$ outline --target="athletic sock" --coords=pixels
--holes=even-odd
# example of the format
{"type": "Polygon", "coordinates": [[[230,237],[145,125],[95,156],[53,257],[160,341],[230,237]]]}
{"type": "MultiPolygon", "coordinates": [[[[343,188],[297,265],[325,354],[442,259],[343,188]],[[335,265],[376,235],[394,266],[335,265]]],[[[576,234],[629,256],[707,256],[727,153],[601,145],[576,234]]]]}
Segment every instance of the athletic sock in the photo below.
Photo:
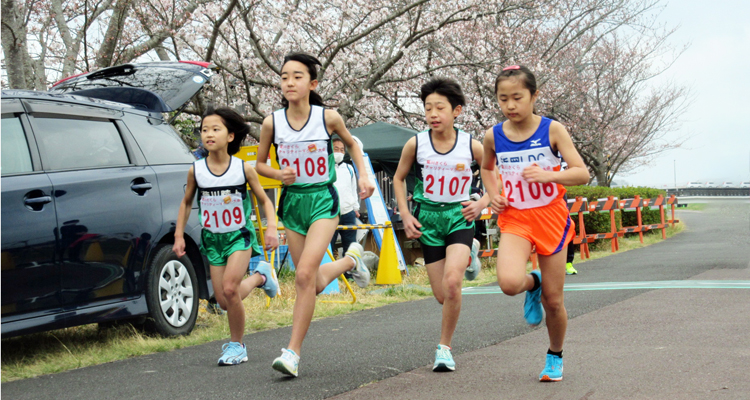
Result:
{"type": "Polygon", "coordinates": [[[554,352],[551,350],[549,348],[547,354],[554,355],[560,358],[564,357],[563,356],[563,352],[562,350],[559,352],[554,352]]]}
{"type": "Polygon", "coordinates": [[[534,281],[534,283],[533,288],[529,291],[532,291],[537,290],[540,286],[540,281],[537,275],[535,274],[531,274],[532,277],[534,281]]]}
{"type": "Polygon", "coordinates": [[[357,261],[354,257],[350,255],[346,255],[346,257],[348,257],[354,261],[354,266],[349,270],[347,271],[352,271],[356,270],[357,262],[357,261]]]}
{"type": "Polygon", "coordinates": [[[260,275],[263,281],[262,281],[261,285],[258,286],[262,286],[266,284],[267,279],[264,275],[259,272],[254,272],[260,275]]]}

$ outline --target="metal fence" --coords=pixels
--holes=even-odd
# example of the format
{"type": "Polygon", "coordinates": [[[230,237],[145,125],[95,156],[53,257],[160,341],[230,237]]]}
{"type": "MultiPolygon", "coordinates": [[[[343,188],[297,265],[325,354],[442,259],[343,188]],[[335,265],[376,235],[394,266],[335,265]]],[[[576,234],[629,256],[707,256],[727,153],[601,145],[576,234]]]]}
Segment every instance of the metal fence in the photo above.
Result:
{"type": "Polygon", "coordinates": [[[750,188],[679,188],[677,189],[666,189],[667,195],[673,194],[677,196],[750,196],[750,188]]]}

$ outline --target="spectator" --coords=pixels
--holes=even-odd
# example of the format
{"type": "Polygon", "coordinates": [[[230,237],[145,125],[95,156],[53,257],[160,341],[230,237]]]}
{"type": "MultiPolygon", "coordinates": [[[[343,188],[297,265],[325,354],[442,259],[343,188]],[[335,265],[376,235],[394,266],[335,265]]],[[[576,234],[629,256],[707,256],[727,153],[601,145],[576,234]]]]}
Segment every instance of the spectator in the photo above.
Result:
{"type": "MultiPolygon", "coordinates": [[[[360,217],[359,210],[360,207],[356,174],[353,168],[350,164],[343,162],[346,148],[343,142],[340,138],[333,138],[332,143],[336,168],[336,174],[337,178],[334,184],[339,194],[340,212],[339,225],[356,225],[356,219],[360,217]]],[[[350,244],[356,241],[357,230],[337,230],[334,233],[331,243],[331,247],[335,249],[335,244],[340,233],[342,243],[344,249],[348,249],[350,244]]],[[[349,278],[348,274],[344,274],[349,278]]]]}

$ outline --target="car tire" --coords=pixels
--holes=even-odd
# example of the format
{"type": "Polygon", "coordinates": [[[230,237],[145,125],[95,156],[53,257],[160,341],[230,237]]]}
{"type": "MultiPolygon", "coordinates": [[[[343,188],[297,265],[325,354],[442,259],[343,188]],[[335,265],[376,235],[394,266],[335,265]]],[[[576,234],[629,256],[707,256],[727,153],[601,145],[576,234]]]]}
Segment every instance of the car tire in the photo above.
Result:
{"type": "Polygon", "coordinates": [[[150,316],[147,327],[163,336],[171,336],[188,335],[194,328],[198,312],[199,298],[199,290],[197,277],[190,259],[186,255],[177,258],[170,245],[159,245],[155,250],[148,272],[146,283],[146,298],[150,316]]]}

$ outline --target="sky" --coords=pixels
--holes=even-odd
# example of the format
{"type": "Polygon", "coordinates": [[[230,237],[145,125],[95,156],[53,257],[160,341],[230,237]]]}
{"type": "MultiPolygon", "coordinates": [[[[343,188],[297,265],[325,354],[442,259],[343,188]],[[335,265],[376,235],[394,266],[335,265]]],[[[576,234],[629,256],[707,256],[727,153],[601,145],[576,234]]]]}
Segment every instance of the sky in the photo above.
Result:
{"type": "Polygon", "coordinates": [[[680,26],[669,41],[676,49],[687,43],[691,45],[659,79],[672,80],[690,88],[691,95],[687,110],[682,116],[679,129],[668,134],[668,139],[689,137],[681,148],[664,152],[653,162],[626,174],[620,172],[613,180],[635,186],[667,187],[683,186],[689,181],[713,181],[719,184],[725,181],[736,183],[750,180],[750,25],[747,18],[750,13],[750,2],[742,0],[721,0],[710,2],[695,0],[670,0],[659,18],[669,26],[680,26]]]}

